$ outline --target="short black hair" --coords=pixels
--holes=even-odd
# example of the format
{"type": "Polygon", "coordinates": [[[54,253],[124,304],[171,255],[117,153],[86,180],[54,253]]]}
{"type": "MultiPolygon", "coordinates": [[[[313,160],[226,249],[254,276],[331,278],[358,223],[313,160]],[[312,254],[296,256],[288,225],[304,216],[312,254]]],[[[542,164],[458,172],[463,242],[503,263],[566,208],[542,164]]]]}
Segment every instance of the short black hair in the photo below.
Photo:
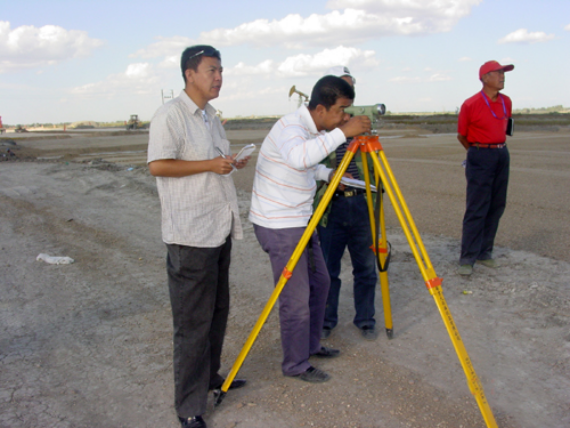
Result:
{"type": "Polygon", "coordinates": [[[220,52],[211,46],[207,45],[195,45],[185,49],[181,56],[181,71],[185,84],[186,82],[185,70],[190,69],[196,71],[201,61],[204,56],[209,57],[215,57],[221,61],[221,57],[220,52]]]}
{"type": "Polygon", "coordinates": [[[329,75],[320,79],[315,85],[312,90],[308,108],[313,111],[319,104],[324,106],[328,110],[335,104],[339,98],[346,98],[354,101],[355,93],[351,85],[341,78],[329,75]]]}

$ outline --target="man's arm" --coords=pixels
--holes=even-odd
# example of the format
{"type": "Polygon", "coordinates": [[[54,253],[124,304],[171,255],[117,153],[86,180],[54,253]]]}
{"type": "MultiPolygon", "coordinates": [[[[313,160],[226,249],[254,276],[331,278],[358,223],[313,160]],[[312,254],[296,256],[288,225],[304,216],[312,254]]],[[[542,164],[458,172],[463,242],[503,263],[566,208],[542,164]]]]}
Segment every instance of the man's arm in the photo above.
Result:
{"type": "Polygon", "coordinates": [[[232,169],[232,159],[223,158],[220,156],[213,159],[198,161],[189,161],[174,159],[162,159],[153,161],[148,164],[150,173],[154,176],[163,177],[183,177],[206,172],[213,172],[222,175],[228,174],[232,169]]]}
{"type": "Polygon", "coordinates": [[[469,148],[469,143],[466,137],[458,133],[457,136],[457,138],[459,141],[464,147],[467,151],[469,148]]]}
{"type": "Polygon", "coordinates": [[[359,135],[370,132],[371,128],[371,123],[370,119],[366,116],[353,116],[345,123],[341,126],[339,128],[344,134],[347,139],[359,135]]]}
{"type": "Polygon", "coordinates": [[[467,151],[469,148],[469,143],[466,136],[468,134],[469,124],[470,110],[469,106],[465,101],[461,107],[458,117],[458,130],[457,139],[467,151]]]}
{"type": "MultiPolygon", "coordinates": [[[[340,145],[345,142],[347,138],[369,131],[371,124],[367,116],[358,116],[352,118],[347,122],[341,126],[331,131],[313,138],[308,138],[308,132],[303,126],[288,126],[283,129],[276,143],[277,149],[281,154],[284,161],[290,166],[297,169],[305,169],[313,166],[317,164],[340,145]]],[[[317,179],[326,180],[326,176],[324,177],[317,176],[317,179]]]]}

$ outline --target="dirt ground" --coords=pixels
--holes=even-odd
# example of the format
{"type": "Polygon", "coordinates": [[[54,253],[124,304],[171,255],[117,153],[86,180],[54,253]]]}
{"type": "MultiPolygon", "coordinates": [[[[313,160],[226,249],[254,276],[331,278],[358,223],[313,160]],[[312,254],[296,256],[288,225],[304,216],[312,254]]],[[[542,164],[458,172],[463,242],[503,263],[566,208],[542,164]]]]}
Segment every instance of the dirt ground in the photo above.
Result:
{"type": "MultiPolygon", "coordinates": [[[[155,182],[144,166],[147,133],[91,132],[32,134],[16,138],[10,133],[0,140],[0,151],[10,161],[0,162],[0,427],[178,427],[173,405],[170,308],[165,275],[165,249],[160,236],[160,214],[155,182]],[[73,265],[54,265],[35,259],[40,253],[74,258],[73,265]]],[[[570,427],[570,247],[569,243],[570,128],[537,129],[510,137],[511,173],[508,205],[497,236],[495,256],[503,265],[495,270],[478,265],[469,279],[455,274],[466,190],[461,162],[466,155],[452,134],[434,134],[417,129],[388,129],[381,131],[381,142],[438,275],[443,278],[444,295],[500,428],[557,428],[570,427]]],[[[314,385],[281,376],[281,354],[277,313],[274,309],[238,374],[249,381],[244,389],[229,391],[221,405],[213,409],[212,398],[205,418],[210,428],[286,428],[294,426],[332,428],[465,428],[486,427],[432,297],[426,289],[406,240],[387,200],[387,234],[394,253],[389,273],[394,337],[390,341],[383,332],[375,342],[363,341],[351,322],[353,315],[350,259],[345,253],[339,325],[325,344],[341,349],[341,357],[328,361],[316,360],[312,363],[332,374],[329,383],[314,385]]],[[[234,174],[245,228],[245,239],[234,242],[231,275],[232,305],[223,356],[223,374],[230,370],[273,288],[267,255],[261,251],[247,218],[255,158],[247,168],[234,174]]],[[[228,130],[236,152],[242,144],[261,141],[267,130],[228,130]]],[[[377,324],[382,332],[384,324],[381,294],[377,293],[377,324]]]]}

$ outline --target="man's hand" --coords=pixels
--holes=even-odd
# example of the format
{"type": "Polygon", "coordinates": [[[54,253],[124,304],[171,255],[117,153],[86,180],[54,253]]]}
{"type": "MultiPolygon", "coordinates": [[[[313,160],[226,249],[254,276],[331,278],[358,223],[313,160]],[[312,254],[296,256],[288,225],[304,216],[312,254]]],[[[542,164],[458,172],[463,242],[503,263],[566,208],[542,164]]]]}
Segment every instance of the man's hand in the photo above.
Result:
{"type": "MultiPolygon", "coordinates": [[[[247,164],[250,158],[250,156],[249,156],[242,158],[240,161],[236,162],[235,162],[234,166],[238,169],[240,169],[244,168],[247,164]]],[[[235,158],[236,155],[233,155],[232,158],[235,158]]]]}
{"type": "MultiPolygon", "coordinates": [[[[346,188],[346,186],[340,182],[339,183],[339,187],[338,185],[339,190],[344,191],[346,188]]],[[[353,179],[353,176],[349,173],[348,172],[344,174],[343,177],[353,179]]]]}
{"type": "Polygon", "coordinates": [[[225,175],[231,172],[234,167],[235,161],[231,158],[220,156],[210,160],[211,166],[210,171],[221,175],[225,175]]]}
{"type": "Polygon", "coordinates": [[[466,150],[470,149],[469,148],[469,143],[466,136],[460,135],[462,134],[457,134],[457,138],[459,142],[463,145],[466,150]]]}
{"type": "MultiPolygon", "coordinates": [[[[337,170],[334,170],[330,172],[329,177],[329,181],[327,182],[331,183],[334,178],[334,177],[337,172],[337,170]]],[[[340,182],[339,183],[338,189],[342,191],[346,188],[346,186],[340,182]]],[[[353,176],[349,173],[347,172],[342,176],[348,178],[353,179],[353,176]]]]}
{"type": "Polygon", "coordinates": [[[350,120],[343,125],[339,127],[346,137],[348,138],[352,137],[369,132],[370,132],[371,128],[371,122],[368,116],[353,116],[350,120]]]}

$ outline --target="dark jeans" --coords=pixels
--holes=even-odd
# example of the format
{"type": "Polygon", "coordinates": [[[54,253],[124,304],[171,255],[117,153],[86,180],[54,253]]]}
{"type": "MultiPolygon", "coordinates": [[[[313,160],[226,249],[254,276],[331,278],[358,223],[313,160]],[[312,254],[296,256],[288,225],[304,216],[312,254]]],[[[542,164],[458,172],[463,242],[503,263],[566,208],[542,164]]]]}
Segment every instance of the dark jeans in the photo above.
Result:
{"type": "Polygon", "coordinates": [[[375,268],[376,258],[371,248],[372,244],[372,238],[368,210],[364,194],[347,198],[342,196],[332,202],[326,227],[319,226],[318,230],[324,257],[331,279],[331,284],[326,305],[324,326],[332,329],[338,324],[338,310],[341,281],[339,277],[341,270],[341,260],[346,247],[348,248],[352,263],[354,304],[356,313],[353,322],[358,328],[375,326],[375,289],[377,281],[376,266],[375,268]]]}
{"type": "MultiPolygon", "coordinates": [[[[305,371],[311,366],[307,359],[320,350],[320,336],[323,324],[325,305],[330,282],[329,277],[318,241],[318,237],[315,232],[311,239],[313,257],[309,256],[309,244],[305,249],[299,259],[291,277],[285,285],[279,297],[279,312],[283,353],[282,372],[288,376],[299,374],[305,371]]],[[[306,227],[278,229],[271,229],[260,226],[254,225],[255,234],[264,251],[269,254],[276,285],[287,263],[291,257],[306,227]]]]}
{"type": "Polygon", "coordinates": [[[206,410],[208,389],[214,383],[219,383],[221,378],[218,374],[223,343],[229,310],[229,270],[231,250],[231,237],[222,246],[215,248],[199,248],[167,244],[167,270],[174,329],[173,340],[173,361],[175,392],[175,406],[178,416],[185,418],[203,414],[206,410]]]}
{"type": "Polygon", "coordinates": [[[462,265],[466,264],[473,265],[476,260],[484,260],[492,258],[492,250],[500,219],[505,210],[506,204],[510,158],[507,147],[500,149],[470,147],[467,154],[466,170],[467,186],[466,208],[463,223],[460,263],[462,265]]]}

